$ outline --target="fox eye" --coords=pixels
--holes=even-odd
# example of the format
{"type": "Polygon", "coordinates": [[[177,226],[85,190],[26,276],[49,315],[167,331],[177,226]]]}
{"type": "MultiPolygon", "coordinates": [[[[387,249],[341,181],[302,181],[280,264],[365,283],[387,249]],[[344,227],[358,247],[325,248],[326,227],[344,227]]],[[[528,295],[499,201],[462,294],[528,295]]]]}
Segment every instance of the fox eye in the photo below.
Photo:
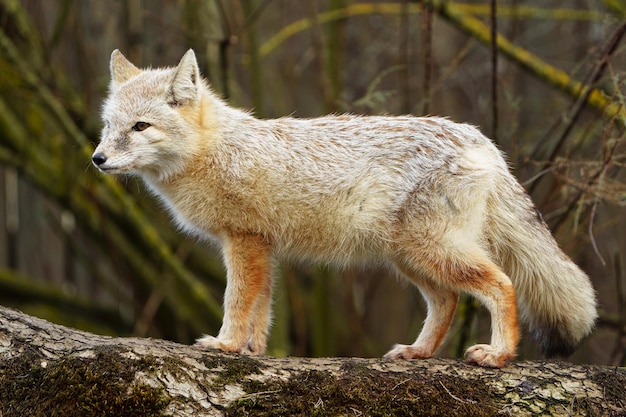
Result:
{"type": "Polygon", "coordinates": [[[137,131],[143,131],[150,127],[152,125],[149,123],[139,121],[141,122],[137,122],[132,128],[132,130],[137,131]]]}

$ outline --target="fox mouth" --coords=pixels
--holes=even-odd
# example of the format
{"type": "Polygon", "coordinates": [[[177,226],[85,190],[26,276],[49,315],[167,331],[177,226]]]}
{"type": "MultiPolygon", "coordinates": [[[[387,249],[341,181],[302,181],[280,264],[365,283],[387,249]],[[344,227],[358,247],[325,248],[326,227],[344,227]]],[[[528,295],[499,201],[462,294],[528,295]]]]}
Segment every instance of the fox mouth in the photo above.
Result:
{"type": "Polygon", "coordinates": [[[94,161],[93,164],[100,172],[107,174],[119,174],[128,172],[133,170],[133,167],[126,165],[114,165],[103,163],[99,164],[94,161]]]}
{"type": "Polygon", "coordinates": [[[109,174],[117,174],[126,173],[133,170],[132,169],[132,168],[128,166],[114,166],[100,165],[94,164],[102,173],[109,174]]]}
{"type": "Polygon", "coordinates": [[[94,164],[98,170],[104,173],[115,173],[116,169],[115,167],[99,166],[95,164],[94,164]]]}

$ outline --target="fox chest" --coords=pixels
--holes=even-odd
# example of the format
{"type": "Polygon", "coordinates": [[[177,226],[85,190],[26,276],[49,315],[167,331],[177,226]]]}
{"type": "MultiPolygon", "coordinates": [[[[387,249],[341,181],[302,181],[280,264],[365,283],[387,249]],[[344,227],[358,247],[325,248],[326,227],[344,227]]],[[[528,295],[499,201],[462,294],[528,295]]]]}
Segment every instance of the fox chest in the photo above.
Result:
{"type": "Polygon", "coordinates": [[[197,184],[188,182],[164,185],[148,184],[155,193],[163,202],[177,225],[186,232],[199,235],[214,235],[225,229],[236,229],[240,230],[254,228],[260,232],[260,220],[259,211],[252,202],[253,198],[247,199],[242,196],[219,187],[211,187],[201,183],[197,184]]]}

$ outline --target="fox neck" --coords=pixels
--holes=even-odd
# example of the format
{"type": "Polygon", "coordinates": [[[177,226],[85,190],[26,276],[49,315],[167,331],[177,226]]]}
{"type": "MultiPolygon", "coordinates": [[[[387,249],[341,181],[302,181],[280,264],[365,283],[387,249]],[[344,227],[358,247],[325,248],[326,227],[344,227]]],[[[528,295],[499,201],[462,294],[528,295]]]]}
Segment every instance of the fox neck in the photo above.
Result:
{"type": "MultiPolygon", "coordinates": [[[[159,195],[169,204],[179,188],[193,178],[203,181],[208,176],[215,176],[219,177],[222,172],[208,172],[210,171],[222,171],[208,162],[218,157],[220,144],[231,139],[232,133],[246,130],[252,125],[263,122],[255,118],[247,112],[231,107],[205,86],[198,104],[179,109],[182,115],[189,125],[188,133],[183,140],[172,141],[173,149],[171,155],[164,155],[164,162],[157,167],[140,172],[141,176],[152,191],[159,195]]],[[[204,190],[210,193],[212,190],[204,190]]]]}

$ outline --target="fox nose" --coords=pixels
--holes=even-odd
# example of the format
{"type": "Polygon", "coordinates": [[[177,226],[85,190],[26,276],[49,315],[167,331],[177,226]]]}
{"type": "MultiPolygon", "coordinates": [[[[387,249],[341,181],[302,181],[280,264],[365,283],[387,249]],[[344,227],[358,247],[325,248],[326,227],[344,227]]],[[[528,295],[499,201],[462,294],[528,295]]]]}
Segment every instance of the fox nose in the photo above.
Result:
{"type": "Polygon", "coordinates": [[[99,166],[105,163],[107,159],[107,158],[104,154],[99,152],[100,153],[97,153],[93,154],[92,159],[93,163],[97,166],[99,166]]]}

